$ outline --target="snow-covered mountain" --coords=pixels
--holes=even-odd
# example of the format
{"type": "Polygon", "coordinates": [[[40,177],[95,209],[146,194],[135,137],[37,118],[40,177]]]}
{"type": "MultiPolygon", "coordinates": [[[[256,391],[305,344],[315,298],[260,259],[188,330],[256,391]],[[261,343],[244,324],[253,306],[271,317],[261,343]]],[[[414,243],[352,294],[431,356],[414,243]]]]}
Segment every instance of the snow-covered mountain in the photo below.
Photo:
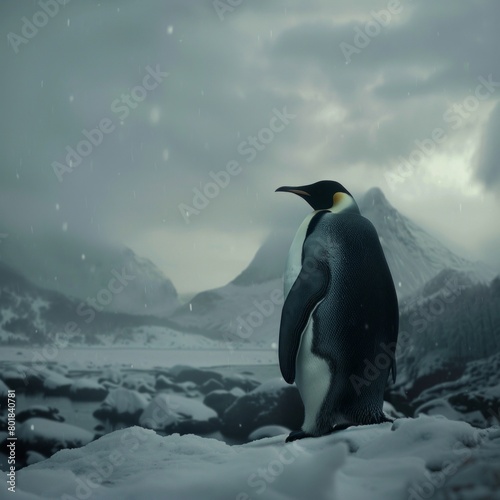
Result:
{"type": "Polygon", "coordinates": [[[35,285],[95,304],[96,310],[151,315],[166,317],[179,305],[176,289],[172,283],[150,260],[139,257],[128,247],[82,239],[75,235],[57,234],[38,236],[28,239],[14,235],[3,241],[0,250],[0,260],[30,279],[35,285]]]}
{"type": "MultiPolygon", "coordinates": [[[[296,228],[283,228],[269,236],[245,270],[230,283],[222,287],[197,294],[190,302],[177,309],[170,318],[179,328],[195,331],[216,339],[225,339],[231,346],[251,344],[269,347],[277,342],[283,298],[282,293],[282,277],[288,250],[296,228]]],[[[463,283],[489,282],[496,274],[482,263],[473,263],[455,254],[392,206],[379,188],[371,188],[359,203],[362,214],[372,221],[377,230],[393,276],[400,299],[419,292],[425,284],[446,270],[454,270],[461,273],[463,283]]]]}
{"type": "Polygon", "coordinates": [[[359,204],[362,214],[372,222],[377,230],[400,297],[413,293],[445,269],[452,269],[466,273],[474,283],[478,281],[489,282],[496,274],[484,264],[479,262],[472,262],[457,255],[447,248],[418,225],[402,214],[389,203],[382,191],[378,188],[372,188],[366,194],[359,204]]]}
{"type": "Polygon", "coordinates": [[[225,340],[228,347],[241,347],[249,344],[270,348],[277,342],[277,335],[283,301],[283,274],[287,252],[293,236],[293,232],[280,231],[269,235],[245,270],[227,285],[199,293],[188,303],[177,309],[169,318],[177,327],[204,334],[212,338],[225,340]]]}
{"type": "MultiPolygon", "coordinates": [[[[16,261],[13,251],[16,241],[12,239],[2,245],[2,254],[17,262],[26,262],[23,275],[17,272],[15,266],[3,263],[0,267],[0,329],[3,341],[23,338],[27,341],[44,341],[71,320],[83,325],[81,342],[102,343],[107,333],[114,339],[120,330],[133,341],[152,336],[130,330],[150,325],[203,335],[209,339],[223,342],[228,348],[251,347],[274,348],[277,344],[280,318],[283,301],[282,278],[288,250],[296,227],[282,229],[270,234],[246,269],[226,286],[196,294],[188,303],[180,306],[174,286],[149,260],[140,258],[127,248],[69,240],[52,254],[40,242],[38,249],[42,258],[28,260],[23,258],[22,250],[16,261]]],[[[426,297],[438,291],[453,278],[462,286],[492,279],[495,275],[486,266],[468,261],[456,255],[391,206],[381,191],[375,187],[369,191],[360,203],[361,210],[376,226],[403,304],[426,297]]]]}
{"type": "Polygon", "coordinates": [[[269,281],[247,285],[238,285],[233,282],[219,288],[199,293],[188,303],[179,308],[169,319],[180,329],[201,333],[215,339],[224,340],[229,348],[243,347],[248,344],[271,348],[277,343],[277,335],[283,300],[283,286],[281,277],[269,281]]]}
{"type": "MultiPolygon", "coordinates": [[[[67,296],[57,291],[45,289],[35,284],[9,266],[0,261],[0,344],[14,344],[37,345],[50,344],[62,338],[71,343],[96,344],[105,344],[109,342],[127,342],[136,336],[148,338],[146,327],[163,327],[164,336],[168,336],[169,330],[167,320],[158,317],[101,310],[80,299],[67,296]]],[[[157,338],[162,336],[162,332],[155,332],[157,338]]]]}
{"type": "Polygon", "coordinates": [[[256,253],[254,257],[245,270],[242,271],[231,283],[238,286],[246,286],[258,283],[262,283],[278,279],[282,279],[285,266],[285,260],[295,232],[295,228],[285,228],[287,229],[276,230],[270,234],[256,253]]]}
{"type": "Polygon", "coordinates": [[[405,387],[404,392],[412,397],[436,383],[456,379],[462,375],[468,362],[484,359],[500,351],[500,276],[496,278],[488,285],[480,283],[472,284],[464,273],[446,270],[430,281],[417,293],[411,296],[400,305],[400,332],[398,354],[398,384],[405,387]]]}

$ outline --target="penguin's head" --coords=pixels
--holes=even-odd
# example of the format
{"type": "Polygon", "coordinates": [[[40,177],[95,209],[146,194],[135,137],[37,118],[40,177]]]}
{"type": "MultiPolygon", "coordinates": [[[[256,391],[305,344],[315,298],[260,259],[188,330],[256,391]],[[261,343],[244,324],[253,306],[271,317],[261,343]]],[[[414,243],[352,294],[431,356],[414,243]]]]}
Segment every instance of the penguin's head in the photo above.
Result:
{"type": "Polygon", "coordinates": [[[290,192],[298,195],[308,202],[311,207],[315,210],[326,210],[343,211],[344,209],[353,208],[358,209],[357,205],[353,197],[346,188],[336,181],[332,181],[325,180],[308,185],[294,187],[288,186],[279,187],[275,192],[290,192]]]}

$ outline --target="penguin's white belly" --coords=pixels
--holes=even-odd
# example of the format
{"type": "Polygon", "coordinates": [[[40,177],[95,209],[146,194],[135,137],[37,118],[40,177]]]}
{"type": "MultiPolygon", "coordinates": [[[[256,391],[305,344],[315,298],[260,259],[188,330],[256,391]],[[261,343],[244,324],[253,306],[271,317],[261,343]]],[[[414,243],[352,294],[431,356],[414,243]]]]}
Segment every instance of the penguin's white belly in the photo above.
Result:
{"type": "Polygon", "coordinates": [[[312,219],[317,212],[315,211],[306,217],[297,231],[289,251],[284,277],[284,296],[286,297],[298,276],[302,267],[302,248],[307,232],[310,220],[312,219]]]}
{"type": "Polygon", "coordinates": [[[296,360],[296,376],[295,381],[300,393],[305,409],[305,418],[302,430],[311,433],[316,428],[316,418],[326,397],[330,386],[331,376],[329,365],[325,360],[313,354],[312,350],[313,330],[312,313],[305,329],[302,334],[296,360]]]}
{"type": "MultiPolygon", "coordinates": [[[[327,362],[312,353],[313,329],[313,323],[312,316],[321,301],[312,312],[306,327],[302,333],[296,359],[295,383],[300,393],[305,409],[305,419],[302,428],[305,432],[312,433],[316,426],[316,418],[330,387],[331,377],[329,366],[327,362]]],[[[300,273],[302,266],[302,250],[310,220],[318,212],[314,212],[306,217],[297,232],[290,248],[284,278],[284,293],[285,299],[300,273]]]]}

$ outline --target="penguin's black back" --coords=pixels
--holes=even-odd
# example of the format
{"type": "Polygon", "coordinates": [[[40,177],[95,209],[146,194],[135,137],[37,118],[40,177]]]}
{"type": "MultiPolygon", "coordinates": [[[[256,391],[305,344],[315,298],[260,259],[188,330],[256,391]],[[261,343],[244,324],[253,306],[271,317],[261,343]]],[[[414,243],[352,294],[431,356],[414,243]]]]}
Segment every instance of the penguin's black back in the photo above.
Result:
{"type": "Polygon", "coordinates": [[[394,350],[397,339],[399,318],[397,298],[392,278],[376,230],[369,220],[355,212],[338,213],[320,213],[313,229],[305,239],[302,260],[306,263],[311,252],[323,262],[330,273],[328,287],[324,297],[313,314],[313,353],[325,359],[330,365],[337,396],[343,406],[366,404],[365,398],[372,399],[377,406],[382,403],[383,393],[391,365],[382,344],[394,350]],[[381,368],[375,380],[367,380],[369,386],[360,386],[357,393],[353,377],[359,377],[365,380],[366,361],[381,368]]]}

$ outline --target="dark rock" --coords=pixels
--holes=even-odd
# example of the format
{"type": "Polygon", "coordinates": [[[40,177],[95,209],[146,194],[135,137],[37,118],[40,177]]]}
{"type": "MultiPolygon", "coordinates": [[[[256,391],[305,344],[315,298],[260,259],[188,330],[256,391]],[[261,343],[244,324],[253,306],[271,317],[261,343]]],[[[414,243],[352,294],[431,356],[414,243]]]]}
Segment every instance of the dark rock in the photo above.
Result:
{"type": "Polygon", "coordinates": [[[198,395],[199,393],[197,385],[194,382],[188,381],[180,383],[177,385],[182,389],[184,393],[190,397],[193,397],[198,395]]]}
{"type": "Polygon", "coordinates": [[[242,376],[242,375],[237,374],[230,376],[224,376],[222,381],[226,389],[230,390],[237,387],[240,388],[246,392],[250,392],[258,387],[259,387],[260,383],[253,379],[242,376]]]}
{"type": "Polygon", "coordinates": [[[200,387],[200,391],[204,394],[207,394],[213,391],[224,389],[224,385],[220,382],[214,379],[211,379],[207,381],[200,387]]]}
{"type": "Polygon", "coordinates": [[[229,390],[235,387],[242,388],[245,392],[249,392],[259,386],[259,382],[241,375],[230,375],[224,376],[217,372],[216,371],[181,365],[177,365],[170,369],[172,380],[176,383],[191,382],[196,384],[198,386],[202,386],[211,380],[222,384],[222,388],[229,390]]]}
{"type": "Polygon", "coordinates": [[[170,371],[173,379],[177,383],[189,381],[193,382],[198,385],[201,385],[211,379],[218,380],[216,381],[222,382],[222,376],[220,373],[210,370],[206,370],[183,365],[177,365],[172,367],[170,371]]]}
{"type": "Polygon", "coordinates": [[[20,454],[16,458],[22,458],[27,456],[30,451],[34,451],[45,456],[50,456],[62,449],[80,447],[86,445],[94,439],[94,434],[76,426],[42,418],[36,417],[27,420],[16,428],[17,436],[16,454],[20,454]]]}
{"type": "Polygon", "coordinates": [[[32,370],[26,373],[26,377],[25,381],[26,381],[25,389],[27,393],[35,393],[44,392],[44,382],[46,375],[45,368],[43,371],[37,370],[32,370]]]}
{"type": "Polygon", "coordinates": [[[50,370],[65,376],[68,376],[69,372],[68,366],[54,362],[51,363],[48,363],[48,367],[50,370]]]}
{"type": "Polygon", "coordinates": [[[16,420],[19,424],[31,418],[38,417],[44,418],[50,420],[61,422],[65,420],[63,416],[59,414],[59,409],[52,407],[41,405],[35,405],[28,408],[18,412],[16,415],[16,420]]]}
{"type": "Polygon", "coordinates": [[[73,381],[65,376],[47,369],[44,374],[43,386],[43,390],[46,395],[59,396],[69,396],[70,391],[73,381]]]}
{"type": "Polygon", "coordinates": [[[459,379],[465,371],[465,363],[458,363],[451,360],[445,350],[436,350],[425,355],[418,363],[416,373],[410,378],[411,382],[405,387],[406,392],[409,399],[413,400],[425,391],[439,384],[459,379]]]}
{"type": "Polygon", "coordinates": [[[77,401],[101,401],[105,398],[108,393],[108,389],[95,380],[93,379],[79,379],[73,383],[70,389],[69,394],[70,399],[77,401]]]}
{"type": "Polygon", "coordinates": [[[128,378],[123,381],[122,386],[127,389],[136,391],[141,393],[154,394],[156,391],[154,387],[145,380],[128,378]]]}
{"type": "Polygon", "coordinates": [[[408,396],[403,389],[400,388],[399,390],[395,391],[390,388],[385,391],[384,400],[392,405],[396,411],[408,417],[413,416],[414,414],[415,405],[408,399],[408,396]]]}
{"type": "Polygon", "coordinates": [[[94,417],[103,421],[109,421],[113,423],[126,423],[132,425],[136,425],[139,421],[140,416],[149,403],[149,397],[136,391],[123,388],[119,388],[111,390],[105,400],[102,402],[100,407],[93,412],[94,417]]]}
{"type": "Polygon", "coordinates": [[[223,390],[215,390],[206,395],[203,401],[204,404],[217,412],[219,416],[222,416],[226,409],[230,407],[239,397],[233,393],[229,391],[223,390]]]}
{"type": "Polygon", "coordinates": [[[388,416],[394,419],[401,418],[405,418],[405,414],[404,414],[396,409],[390,402],[386,401],[384,401],[383,406],[383,412],[388,416]]]}
{"type": "Polygon", "coordinates": [[[266,382],[251,392],[240,397],[225,411],[222,417],[222,431],[225,436],[241,439],[247,439],[250,433],[260,427],[271,425],[278,425],[294,430],[300,429],[304,418],[304,409],[297,387],[289,385],[277,378],[266,382]]]}
{"type": "Polygon", "coordinates": [[[22,373],[16,370],[7,370],[2,374],[2,378],[4,382],[10,389],[15,390],[19,392],[25,390],[28,383],[28,381],[26,377],[26,373],[22,373]]]}
{"type": "Polygon", "coordinates": [[[182,389],[168,377],[162,374],[156,377],[155,384],[155,389],[158,390],[167,389],[172,390],[178,392],[182,391],[182,389]]]}
{"type": "Polygon", "coordinates": [[[122,380],[122,376],[121,372],[117,369],[112,368],[108,368],[103,371],[101,375],[98,379],[98,382],[102,383],[106,382],[110,383],[114,385],[118,385],[121,384],[122,380]]]}
{"type": "Polygon", "coordinates": [[[10,388],[0,379],[0,396],[2,399],[7,397],[8,392],[10,388]]]}
{"type": "Polygon", "coordinates": [[[500,353],[496,353],[488,358],[481,360],[472,361],[468,362],[463,374],[460,378],[439,383],[423,391],[413,402],[416,410],[430,414],[444,414],[449,418],[463,420],[475,426],[484,427],[491,425],[497,425],[500,420],[500,413],[498,409],[500,405],[500,353]]]}
{"type": "Polygon", "coordinates": [[[114,382],[98,379],[99,383],[109,391],[117,388],[121,386],[118,384],[112,383],[114,382]]]}

